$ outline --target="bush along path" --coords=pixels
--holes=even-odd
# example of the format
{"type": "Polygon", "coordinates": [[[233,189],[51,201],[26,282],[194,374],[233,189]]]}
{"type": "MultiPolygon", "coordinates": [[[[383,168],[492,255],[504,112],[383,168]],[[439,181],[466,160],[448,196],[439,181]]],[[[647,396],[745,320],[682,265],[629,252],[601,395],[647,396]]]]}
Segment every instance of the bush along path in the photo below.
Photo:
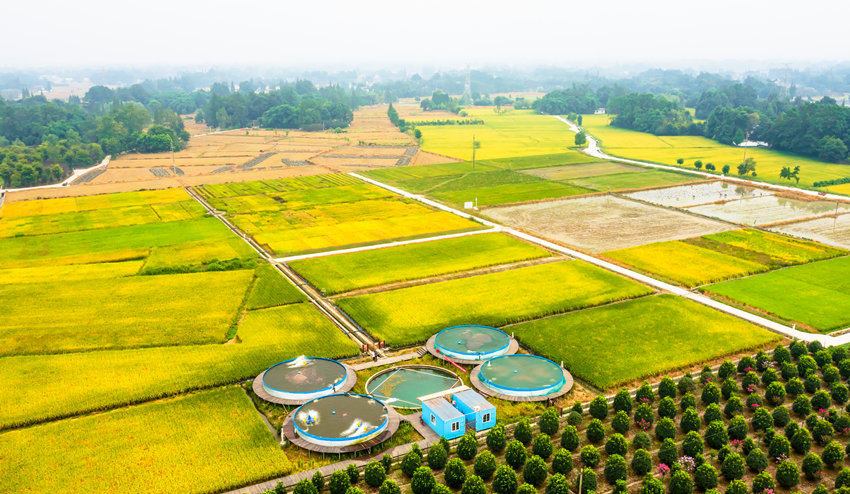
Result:
{"type": "Polygon", "coordinates": [[[431,494],[486,494],[579,493],[590,493],[691,494],[698,492],[741,494],[808,493],[850,493],[850,479],[848,435],[850,431],[850,392],[846,383],[850,377],[850,355],[844,347],[824,348],[819,342],[795,342],[788,346],[778,346],[771,355],[763,351],[735,362],[726,361],[714,369],[706,367],[697,375],[686,374],[677,382],[666,376],[655,387],[645,383],[635,391],[621,390],[610,399],[600,395],[588,404],[577,403],[569,410],[548,409],[532,423],[525,419],[505,427],[501,425],[477,436],[471,433],[451,443],[442,439],[426,450],[415,444],[400,458],[357,462],[364,469],[331,464],[316,476],[312,471],[301,475],[301,482],[285,482],[277,490],[290,486],[297,493],[357,494],[361,492],[431,494]]]}

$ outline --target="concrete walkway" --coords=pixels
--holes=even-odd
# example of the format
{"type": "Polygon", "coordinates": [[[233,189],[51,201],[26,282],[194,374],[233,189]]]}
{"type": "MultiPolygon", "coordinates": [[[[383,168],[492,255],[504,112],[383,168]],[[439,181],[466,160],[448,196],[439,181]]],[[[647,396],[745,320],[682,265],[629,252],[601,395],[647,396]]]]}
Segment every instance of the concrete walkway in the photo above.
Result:
{"type": "Polygon", "coordinates": [[[75,180],[89,172],[102,168],[107,167],[111,159],[111,155],[107,155],[100,163],[91,167],[84,169],[74,169],[71,176],[59,183],[46,185],[8,189],[2,189],[0,192],[6,193],[7,192],[15,192],[45,189],[58,188],[70,185],[75,180]]]}
{"type": "MultiPolygon", "coordinates": [[[[504,226],[502,231],[546,248],[584,261],[640,282],[660,290],[665,291],[734,316],[790,338],[794,338],[806,341],[819,341],[826,346],[838,345],[850,342],[850,334],[833,337],[827,335],[806,333],[762,317],[722,303],[705,296],[688,290],[650,277],[597,258],[562,246],[542,238],[504,226]]],[[[486,225],[495,227],[497,224],[447,206],[426,198],[354,173],[348,174],[382,188],[441,210],[452,213],[465,218],[473,219],[486,225]]],[[[565,119],[557,117],[568,124],[565,119]]]]}

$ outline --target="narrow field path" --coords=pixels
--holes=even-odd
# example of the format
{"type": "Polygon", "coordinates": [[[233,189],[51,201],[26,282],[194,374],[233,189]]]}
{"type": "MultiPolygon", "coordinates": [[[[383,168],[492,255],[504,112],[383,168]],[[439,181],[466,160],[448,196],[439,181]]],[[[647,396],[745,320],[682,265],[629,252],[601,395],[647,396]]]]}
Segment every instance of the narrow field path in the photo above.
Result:
{"type": "Polygon", "coordinates": [[[107,155],[101,162],[91,167],[83,169],[74,169],[71,175],[60,183],[36,186],[28,187],[4,189],[0,188],[0,192],[4,193],[0,195],[0,205],[2,205],[2,199],[6,192],[15,192],[45,189],[58,188],[70,185],[77,179],[85,174],[98,169],[107,167],[111,159],[111,155],[107,155]]]}
{"type": "MultiPolygon", "coordinates": [[[[594,265],[637,281],[652,287],[704,305],[747,321],[779,334],[805,341],[819,341],[827,346],[843,344],[850,342],[850,334],[833,337],[829,335],[806,333],[734,307],[727,305],[705,296],[614,264],[527,233],[507,227],[503,227],[504,232],[553,251],[583,260],[594,265]]],[[[348,174],[382,188],[441,210],[494,227],[499,226],[495,223],[452,208],[426,198],[354,173],[348,174]]],[[[560,117],[556,117],[570,125],[572,124],[560,117]]],[[[659,167],[661,165],[647,165],[659,167]]]]}

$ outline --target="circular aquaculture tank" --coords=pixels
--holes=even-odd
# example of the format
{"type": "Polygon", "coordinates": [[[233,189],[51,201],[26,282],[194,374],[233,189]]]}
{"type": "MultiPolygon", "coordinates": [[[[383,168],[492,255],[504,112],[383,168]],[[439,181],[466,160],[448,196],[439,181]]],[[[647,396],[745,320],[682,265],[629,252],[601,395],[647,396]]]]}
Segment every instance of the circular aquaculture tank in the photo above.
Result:
{"type": "Polygon", "coordinates": [[[387,428],[389,420],[389,410],[385,404],[370,396],[348,393],[346,394],[333,394],[314,399],[300,406],[294,413],[293,425],[298,436],[311,443],[322,446],[342,447],[365,442],[378,436],[387,428]]]}
{"type": "Polygon", "coordinates": [[[418,397],[446,390],[463,384],[454,373],[438,367],[419,365],[411,365],[387,369],[373,375],[365,385],[366,393],[379,399],[395,408],[414,409],[420,409],[421,407],[418,397]]]}
{"type": "Polygon", "coordinates": [[[559,391],[566,383],[564,371],[558,364],[546,358],[523,354],[501,356],[491,359],[481,365],[478,374],[478,378],[483,385],[494,392],[518,397],[545,396],[559,391]]]}
{"type": "Polygon", "coordinates": [[[328,395],[337,392],[347,378],[347,369],[340,363],[334,360],[316,357],[302,357],[284,361],[274,365],[265,371],[262,376],[262,382],[263,388],[269,395],[286,400],[303,401],[328,395]]]}
{"type": "Polygon", "coordinates": [[[502,331],[492,327],[476,325],[462,325],[448,328],[441,331],[435,336],[434,345],[436,351],[448,357],[463,360],[486,360],[507,353],[510,347],[511,337],[502,331]]]}

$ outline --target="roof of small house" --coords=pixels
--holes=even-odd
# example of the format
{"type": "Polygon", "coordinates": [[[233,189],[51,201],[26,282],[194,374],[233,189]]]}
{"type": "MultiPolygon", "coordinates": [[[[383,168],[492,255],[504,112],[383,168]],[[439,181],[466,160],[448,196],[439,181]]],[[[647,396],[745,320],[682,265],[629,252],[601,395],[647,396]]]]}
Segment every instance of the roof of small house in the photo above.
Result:
{"type": "Polygon", "coordinates": [[[426,407],[436,416],[445,421],[449,421],[464,418],[464,414],[463,414],[449,403],[443,396],[429,400],[423,401],[423,409],[426,407]]]}
{"type": "Polygon", "coordinates": [[[474,410],[479,411],[491,409],[495,408],[495,406],[489,402],[481,395],[472,389],[468,389],[460,392],[453,395],[456,401],[461,401],[474,410]]]}

